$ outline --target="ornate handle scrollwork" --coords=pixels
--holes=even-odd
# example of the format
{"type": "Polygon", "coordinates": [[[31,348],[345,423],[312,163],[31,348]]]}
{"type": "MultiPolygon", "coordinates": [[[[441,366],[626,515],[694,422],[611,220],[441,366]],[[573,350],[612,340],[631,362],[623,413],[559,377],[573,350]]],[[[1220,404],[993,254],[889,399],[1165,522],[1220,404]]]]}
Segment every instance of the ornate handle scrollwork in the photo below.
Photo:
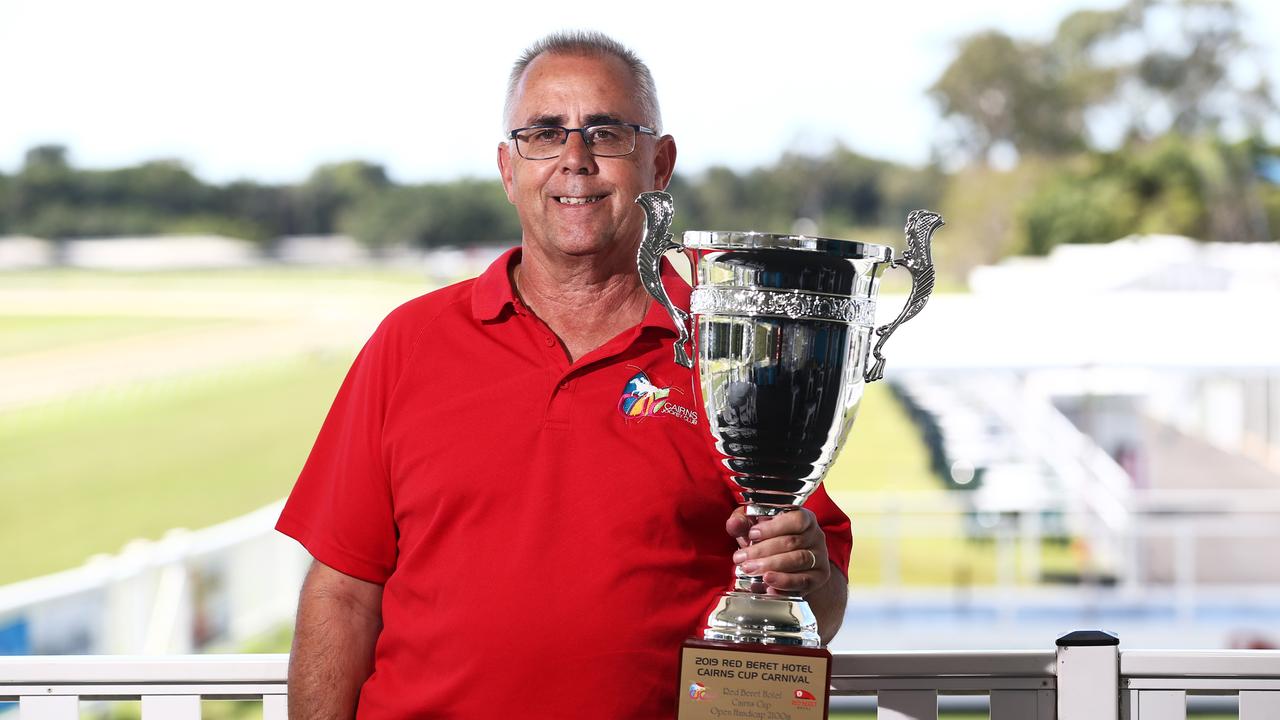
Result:
{"type": "Polygon", "coordinates": [[[873,382],[882,378],[886,362],[881,351],[888,338],[899,326],[919,313],[924,307],[934,288],[935,282],[935,272],[931,254],[931,241],[933,233],[945,223],[940,214],[926,210],[915,210],[909,214],[905,228],[907,248],[900,257],[892,261],[890,268],[905,267],[912,277],[912,286],[906,303],[898,317],[889,324],[877,328],[875,332],[879,337],[873,349],[875,363],[864,372],[865,382],[873,382]]]}
{"type": "Polygon", "coordinates": [[[674,305],[661,282],[660,271],[661,260],[666,250],[682,248],[680,244],[673,241],[669,229],[674,213],[674,203],[670,194],[660,191],[653,191],[640,194],[635,202],[643,208],[646,218],[644,232],[637,254],[637,265],[642,284],[648,293],[656,299],[668,312],[679,335],[674,347],[676,362],[688,368],[693,368],[693,360],[687,347],[690,343],[691,331],[689,314],[674,305]]]}

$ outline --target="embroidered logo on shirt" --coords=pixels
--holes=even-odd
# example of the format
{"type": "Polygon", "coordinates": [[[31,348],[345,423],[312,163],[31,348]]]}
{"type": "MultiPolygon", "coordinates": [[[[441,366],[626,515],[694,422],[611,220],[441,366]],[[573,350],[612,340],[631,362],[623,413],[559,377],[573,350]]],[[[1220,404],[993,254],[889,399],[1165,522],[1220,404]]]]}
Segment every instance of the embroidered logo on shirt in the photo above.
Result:
{"type": "Polygon", "coordinates": [[[628,418],[641,418],[656,417],[660,415],[670,415],[696,425],[698,420],[697,413],[674,403],[670,396],[673,390],[683,394],[678,388],[656,386],[643,371],[638,371],[626,383],[618,407],[621,413],[628,418]]]}

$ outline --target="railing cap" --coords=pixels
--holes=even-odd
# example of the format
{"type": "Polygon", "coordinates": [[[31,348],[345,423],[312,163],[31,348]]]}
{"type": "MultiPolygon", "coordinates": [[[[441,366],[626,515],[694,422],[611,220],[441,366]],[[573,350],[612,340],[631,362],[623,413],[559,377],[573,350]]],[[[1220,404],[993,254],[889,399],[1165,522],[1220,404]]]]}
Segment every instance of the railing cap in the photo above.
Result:
{"type": "Polygon", "coordinates": [[[1096,630],[1078,630],[1066,634],[1056,639],[1056,646],[1061,647],[1085,647],[1108,646],[1119,646],[1119,640],[1118,635],[1106,631],[1096,630]]]}

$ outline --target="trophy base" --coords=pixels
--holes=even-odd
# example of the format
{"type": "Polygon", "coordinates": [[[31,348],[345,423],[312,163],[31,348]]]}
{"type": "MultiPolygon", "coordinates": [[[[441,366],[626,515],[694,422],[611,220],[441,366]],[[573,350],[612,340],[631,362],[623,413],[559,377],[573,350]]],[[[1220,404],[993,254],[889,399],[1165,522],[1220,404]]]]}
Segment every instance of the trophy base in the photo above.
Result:
{"type": "Polygon", "coordinates": [[[810,648],[821,648],[821,641],[817,631],[817,620],[807,602],[802,598],[735,591],[730,591],[722,595],[709,616],[703,632],[703,640],[810,648]]]}
{"type": "Polygon", "coordinates": [[[722,720],[727,717],[791,718],[797,720],[826,720],[828,713],[831,654],[822,648],[689,639],[685,642],[681,651],[679,696],[676,716],[680,720],[722,720]],[[745,708],[752,714],[742,714],[745,708]]]}

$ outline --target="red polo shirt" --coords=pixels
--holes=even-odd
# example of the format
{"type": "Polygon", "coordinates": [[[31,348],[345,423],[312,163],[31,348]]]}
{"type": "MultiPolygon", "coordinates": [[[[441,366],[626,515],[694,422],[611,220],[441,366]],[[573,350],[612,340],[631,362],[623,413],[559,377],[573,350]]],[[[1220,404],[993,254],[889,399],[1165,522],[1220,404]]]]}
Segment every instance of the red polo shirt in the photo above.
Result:
{"type": "MultiPolygon", "coordinates": [[[[376,644],[374,671],[361,690],[359,718],[492,718],[514,713],[523,718],[653,718],[674,716],[679,644],[699,630],[713,600],[732,583],[735,543],[722,529],[736,502],[694,396],[691,372],[673,362],[674,326],[656,302],[642,322],[571,364],[551,331],[516,298],[507,273],[518,251],[501,256],[482,276],[412,300],[391,313],[363,348],[343,384],[276,528],[302,543],[317,560],[348,575],[383,585],[383,630],[376,644]]],[[[846,572],[851,544],[848,520],[820,489],[807,503],[823,523],[832,560],[846,572]]],[[[674,301],[687,307],[690,288],[667,266],[663,278],[674,301]]]]}

